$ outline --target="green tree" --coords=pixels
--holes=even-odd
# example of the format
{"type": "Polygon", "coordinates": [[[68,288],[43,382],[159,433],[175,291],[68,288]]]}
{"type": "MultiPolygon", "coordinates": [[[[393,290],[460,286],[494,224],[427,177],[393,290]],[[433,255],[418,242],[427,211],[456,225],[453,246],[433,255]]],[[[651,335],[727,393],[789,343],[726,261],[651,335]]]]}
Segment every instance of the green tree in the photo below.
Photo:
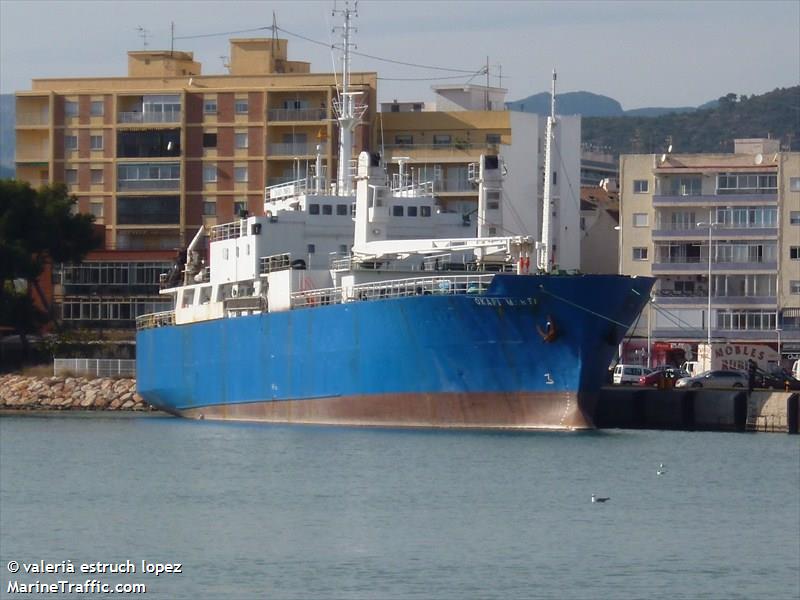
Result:
{"type": "Polygon", "coordinates": [[[56,184],[35,190],[27,183],[9,179],[0,181],[0,295],[0,328],[17,331],[24,339],[26,334],[37,330],[45,323],[55,321],[52,307],[38,281],[48,263],[80,262],[90,250],[98,247],[100,241],[92,230],[93,216],[84,214],[74,214],[75,197],[69,195],[65,184],[56,184]],[[31,294],[24,289],[28,285],[43,308],[44,312],[36,308],[31,294]]]}

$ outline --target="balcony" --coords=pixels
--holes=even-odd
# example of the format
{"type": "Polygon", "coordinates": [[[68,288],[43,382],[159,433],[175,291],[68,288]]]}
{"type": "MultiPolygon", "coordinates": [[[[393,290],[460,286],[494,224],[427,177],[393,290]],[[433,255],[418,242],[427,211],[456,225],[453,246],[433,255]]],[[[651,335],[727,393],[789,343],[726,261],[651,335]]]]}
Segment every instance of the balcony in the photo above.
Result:
{"type": "Polygon", "coordinates": [[[139,180],[118,180],[117,190],[122,192],[131,191],[151,191],[180,190],[180,179],[141,179],[139,180]]]}
{"type": "Polygon", "coordinates": [[[433,181],[433,191],[440,194],[455,193],[463,194],[466,193],[472,193],[477,194],[478,188],[476,184],[474,184],[463,178],[445,178],[443,179],[433,181]]]}
{"type": "Polygon", "coordinates": [[[711,206],[718,205],[730,206],[743,205],[773,205],[778,203],[778,193],[770,190],[762,193],[722,194],[687,195],[675,195],[653,194],[653,205],[657,207],[711,206]]]}
{"type": "Polygon", "coordinates": [[[288,143],[272,143],[268,145],[269,157],[291,157],[291,158],[303,156],[316,156],[317,146],[320,146],[320,150],[324,155],[327,151],[327,144],[323,143],[313,143],[292,142],[288,143]]]}
{"type": "Polygon", "coordinates": [[[429,144],[389,144],[385,145],[387,156],[398,155],[406,156],[413,160],[423,160],[427,159],[438,160],[448,159],[448,158],[466,161],[471,160],[483,153],[496,152],[496,146],[491,144],[483,143],[456,142],[429,144]]]}
{"type": "Polygon", "coordinates": [[[325,108],[317,108],[295,109],[281,108],[279,109],[270,109],[268,112],[268,118],[270,122],[315,122],[327,119],[327,112],[325,108]]]}
{"type": "MultiPolygon", "coordinates": [[[[775,226],[771,228],[757,227],[715,227],[714,232],[715,237],[723,237],[727,239],[749,238],[758,239],[776,239],[778,235],[778,230],[775,226]]],[[[663,228],[653,229],[652,234],[653,239],[664,238],[673,240],[677,239],[696,240],[703,240],[708,238],[708,228],[687,227],[689,228],[663,228]]]]}
{"type": "Polygon", "coordinates": [[[181,119],[181,110],[166,110],[164,111],[138,111],[122,112],[118,113],[118,123],[123,124],[143,124],[166,123],[180,123],[181,119]]]}
{"type": "MultiPolygon", "coordinates": [[[[691,305],[706,306],[708,298],[707,291],[703,290],[699,290],[692,292],[688,292],[668,290],[659,290],[655,292],[655,298],[658,305],[669,306],[686,306],[691,305]]],[[[723,306],[727,307],[736,306],[748,306],[761,305],[775,307],[778,299],[774,296],[712,296],[712,302],[713,306],[723,306]]]]}
{"type": "MultiPolygon", "coordinates": [[[[652,274],[702,274],[708,272],[708,259],[695,257],[675,257],[667,259],[660,259],[652,264],[652,274]]],[[[740,261],[742,262],[712,262],[712,272],[731,271],[738,271],[777,272],[777,261],[765,262],[740,261]]]]}

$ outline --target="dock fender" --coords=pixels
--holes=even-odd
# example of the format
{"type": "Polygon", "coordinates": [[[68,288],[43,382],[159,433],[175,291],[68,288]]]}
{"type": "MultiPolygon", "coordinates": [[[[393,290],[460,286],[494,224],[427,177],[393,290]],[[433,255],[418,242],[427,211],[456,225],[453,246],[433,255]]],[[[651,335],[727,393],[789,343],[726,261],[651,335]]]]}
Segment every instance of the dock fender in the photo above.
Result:
{"type": "Polygon", "coordinates": [[[546,343],[550,343],[556,340],[558,336],[558,330],[552,315],[548,315],[547,318],[544,329],[539,325],[536,326],[538,332],[542,338],[546,343]]]}

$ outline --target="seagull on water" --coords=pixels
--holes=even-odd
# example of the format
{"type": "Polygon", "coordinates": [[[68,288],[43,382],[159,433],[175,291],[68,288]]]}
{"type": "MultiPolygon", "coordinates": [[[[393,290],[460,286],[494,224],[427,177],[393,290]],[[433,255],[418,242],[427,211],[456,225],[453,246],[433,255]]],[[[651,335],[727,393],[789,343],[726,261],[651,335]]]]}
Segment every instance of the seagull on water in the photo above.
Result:
{"type": "Polygon", "coordinates": [[[594,503],[602,503],[607,501],[611,498],[607,497],[599,497],[594,494],[592,494],[591,498],[591,502],[594,503]]]}
{"type": "Polygon", "coordinates": [[[661,462],[657,471],[657,475],[660,476],[666,473],[663,462],[662,464],[661,462]]]}

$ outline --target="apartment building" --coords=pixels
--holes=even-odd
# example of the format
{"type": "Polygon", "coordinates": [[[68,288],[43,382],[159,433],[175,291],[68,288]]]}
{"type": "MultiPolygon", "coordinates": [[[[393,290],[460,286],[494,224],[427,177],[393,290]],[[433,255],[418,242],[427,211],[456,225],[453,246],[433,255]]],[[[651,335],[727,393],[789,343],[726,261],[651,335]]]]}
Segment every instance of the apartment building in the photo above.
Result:
{"type": "Polygon", "coordinates": [[[663,357],[672,347],[685,351],[687,358],[697,350],[698,343],[726,344],[732,353],[756,346],[771,350],[785,367],[800,355],[800,153],[781,151],[777,140],[763,139],[736,139],[734,154],[623,155],[620,160],[620,273],[653,276],[658,278],[650,308],[645,311],[625,357],[652,358],[657,346],[663,357]]]}
{"type": "MultiPolygon", "coordinates": [[[[444,210],[461,214],[470,236],[479,228],[482,235],[540,234],[541,227],[546,117],[528,113],[504,110],[505,89],[477,85],[433,86],[435,102],[382,102],[376,125],[377,147],[382,148],[391,175],[399,178],[401,170],[417,181],[430,181],[444,210]],[[481,154],[500,154],[506,169],[502,202],[491,203],[486,219],[477,219],[477,186],[473,181],[472,174],[481,154]]],[[[554,153],[551,173],[555,217],[555,261],[561,269],[578,269],[580,265],[580,116],[559,116],[555,134],[554,153]]]]}
{"type": "MultiPolygon", "coordinates": [[[[242,211],[262,212],[265,186],[304,176],[320,151],[326,173],[336,173],[337,133],[333,120],[337,99],[335,74],[310,72],[310,63],[288,60],[286,39],[230,39],[230,59],[227,74],[205,75],[190,51],[129,51],[126,77],[33,79],[31,90],[16,93],[16,177],[36,185],[63,181],[77,198],[79,211],[93,214],[105,230],[105,251],[88,257],[82,266],[55,269],[55,299],[65,321],[78,320],[83,325],[102,324],[107,321],[131,323],[140,312],[151,312],[153,302],[159,302],[157,272],[170,263],[176,248],[184,247],[201,225],[229,221],[242,211]]],[[[352,73],[351,85],[364,109],[364,119],[355,132],[355,153],[371,147],[371,127],[376,111],[376,73],[352,73]]]]}

